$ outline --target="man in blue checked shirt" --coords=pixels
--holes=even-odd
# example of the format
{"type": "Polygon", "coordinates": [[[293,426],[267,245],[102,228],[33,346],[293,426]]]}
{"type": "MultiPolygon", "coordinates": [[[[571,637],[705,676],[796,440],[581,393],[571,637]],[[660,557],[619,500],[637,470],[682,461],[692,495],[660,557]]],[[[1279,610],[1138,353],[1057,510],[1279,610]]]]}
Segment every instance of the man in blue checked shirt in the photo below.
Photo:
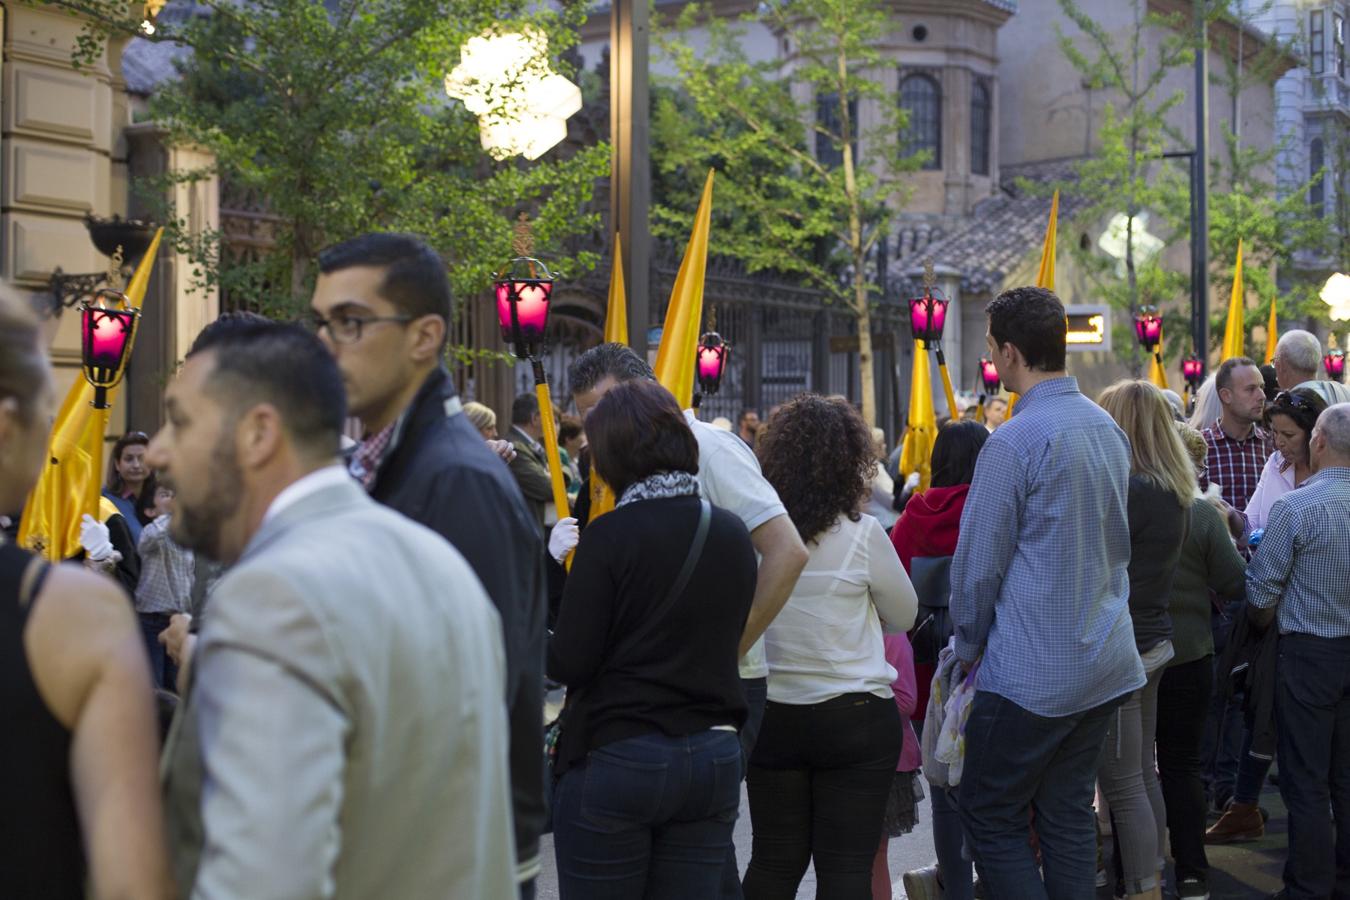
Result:
{"type": "Polygon", "coordinates": [[[1309,440],[1310,464],[1315,474],[1300,488],[1285,495],[1274,503],[1263,539],[1247,571],[1248,601],[1266,622],[1275,617],[1280,632],[1276,679],[1276,713],[1281,792],[1289,813],[1289,853],[1284,870],[1285,896],[1292,898],[1350,897],[1350,402],[1328,407],[1320,416],[1309,440]]]}
{"type": "Polygon", "coordinates": [[[1051,290],[1026,286],[1006,291],[988,305],[988,348],[1004,384],[1021,395],[1012,418],[990,436],[980,453],[963,515],[952,571],[951,609],[958,655],[967,670],[982,658],[966,733],[966,758],[958,795],[961,816],[991,895],[1000,898],[1081,898],[1095,896],[1096,848],[1092,804],[1098,759],[1111,715],[1130,693],[1145,686],[1145,673],[1135,646],[1128,604],[1129,534],[1126,511],[1130,457],[1127,439],[1107,413],[1080,393],[1075,379],[1066,376],[1066,320],[1063,305],[1051,290]],[[1044,866],[1039,870],[1028,841],[1029,809],[1034,809],[1044,866]]]}

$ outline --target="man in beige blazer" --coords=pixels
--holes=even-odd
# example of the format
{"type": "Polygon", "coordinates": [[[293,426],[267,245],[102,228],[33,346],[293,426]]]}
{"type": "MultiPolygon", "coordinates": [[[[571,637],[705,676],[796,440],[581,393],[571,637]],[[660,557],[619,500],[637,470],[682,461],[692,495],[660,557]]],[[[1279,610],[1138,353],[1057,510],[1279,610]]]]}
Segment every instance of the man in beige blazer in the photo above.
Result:
{"type": "Polygon", "coordinates": [[[185,679],[185,695],[165,749],[163,769],[171,847],[181,896],[196,898],[506,898],[515,893],[504,699],[504,658],[499,618],[463,557],[436,534],[372,502],[337,463],[338,436],[344,414],[343,385],[331,357],[316,338],[293,326],[251,321],[220,321],[203,332],[167,393],[168,422],[152,442],[147,459],[177,491],[172,537],[200,553],[233,566],[217,585],[185,679]]]}

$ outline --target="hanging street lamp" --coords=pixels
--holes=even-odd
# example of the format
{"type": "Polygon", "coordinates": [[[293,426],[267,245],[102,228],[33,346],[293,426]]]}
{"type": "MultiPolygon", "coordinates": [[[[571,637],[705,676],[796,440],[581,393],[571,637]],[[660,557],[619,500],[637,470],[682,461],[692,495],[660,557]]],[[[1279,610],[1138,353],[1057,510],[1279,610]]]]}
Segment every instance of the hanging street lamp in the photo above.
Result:
{"type": "Polygon", "coordinates": [[[82,366],[84,377],[95,390],[92,406],[97,409],[109,409],[107,393],[121,382],[134,342],[141,311],[133,307],[128,297],[119,291],[104,288],[97,291],[90,300],[81,304],[82,366]]]}
{"type": "MultiPolygon", "coordinates": [[[[544,347],[550,302],[555,280],[543,262],[532,257],[532,235],[527,215],[522,212],[516,225],[513,244],[516,255],[494,278],[494,292],[502,339],[511,345],[513,354],[519,359],[528,360],[532,366],[555,507],[559,519],[570,514],[558,446],[558,432],[553,413],[553,402],[540,355],[544,347]]],[[[570,552],[565,563],[570,568],[570,552]]]]}

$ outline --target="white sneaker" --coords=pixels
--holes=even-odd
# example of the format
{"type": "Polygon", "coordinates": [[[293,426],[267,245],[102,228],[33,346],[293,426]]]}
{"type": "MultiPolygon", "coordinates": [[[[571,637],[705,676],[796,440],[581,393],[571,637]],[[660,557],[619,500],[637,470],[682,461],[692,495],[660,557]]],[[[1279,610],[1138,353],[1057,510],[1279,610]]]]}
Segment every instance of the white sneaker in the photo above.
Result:
{"type": "Polygon", "coordinates": [[[941,900],[943,894],[938,877],[938,869],[936,865],[931,865],[926,867],[906,872],[903,876],[902,881],[906,896],[910,900],[941,900]]]}

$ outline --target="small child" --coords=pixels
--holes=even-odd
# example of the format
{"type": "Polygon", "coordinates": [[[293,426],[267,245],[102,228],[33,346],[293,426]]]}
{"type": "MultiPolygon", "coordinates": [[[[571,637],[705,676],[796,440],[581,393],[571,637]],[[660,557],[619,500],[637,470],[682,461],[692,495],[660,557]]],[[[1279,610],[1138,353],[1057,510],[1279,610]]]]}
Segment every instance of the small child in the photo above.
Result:
{"type": "Polygon", "coordinates": [[[169,691],[176,691],[177,667],[158,640],[159,634],[168,628],[172,615],[187,611],[192,586],[194,561],[192,552],[173,542],[167,533],[170,526],[174,491],[163,485],[156,485],[153,497],[153,506],[144,511],[153,520],[143,527],[138,544],[138,552],[141,559],[141,573],[135,596],[135,608],[146,647],[155,687],[169,691]]]}
{"type": "Polygon", "coordinates": [[[918,702],[912,648],[906,634],[885,634],[884,638],[886,659],[898,674],[892,686],[902,723],[903,744],[888,799],[881,838],[873,868],[872,893],[874,900],[890,900],[893,895],[887,856],[889,838],[909,834],[918,822],[918,804],[924,795],[919,776],[922,756],[918,740],[910,722],[918,702]]]}

